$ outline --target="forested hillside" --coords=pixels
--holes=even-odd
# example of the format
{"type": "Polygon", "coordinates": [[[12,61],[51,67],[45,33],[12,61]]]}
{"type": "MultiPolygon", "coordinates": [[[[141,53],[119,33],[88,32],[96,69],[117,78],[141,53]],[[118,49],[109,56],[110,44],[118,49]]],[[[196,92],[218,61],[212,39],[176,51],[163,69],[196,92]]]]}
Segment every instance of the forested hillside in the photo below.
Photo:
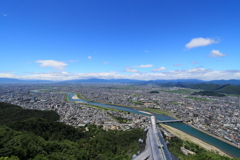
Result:
{"type": "Polygon", "coordinates": [[[139,129],[133,129],[129,131],[122,131],[112,130],[106,131],[102,129],[102,125],[98,127],[93,124],[87,126],[88,130],[87,132],[84,128],[78,128],[78,129],[60,122],[50,121],[53,118],[48,119],[48,115],[54,115],[55,112],[50,112],[30,110],[25,110],[17,106],[4,103],[1,103],[1,118],[6,118],[7,114],[11,114],[10,111],[13,111],[14,116],[9,115],[10,117],[7,121],[0,119],[3,123],[0,126],[0,157],[13,157],[11,159],[17,159],[26,160],[30,159],[37,160],[88,160],[92,159],[115,160],[130,160],[133,154],[134,154],[139,150],[138,143],[138,139],[142,137],[143,130],[139,129]],[[35,115],[38,118],[34,118],[35,115]]]}
{"type": "Polygon", "coordinates": [[[240,94],[240,87],[239,85],[235,85],[227,84],[221,85],[209,83],[210,84],[204,83],[199,83],[201,84],[196,84],[189,87],[189,88],[196,89],[201,89],[211,91],[215,91],[220,93],[233,94],[240,94]]]}
{"type": "Polygon", "coordinates": [[[217,92],[211,91],[198,91],[200,92],[196,92],[192,93],[192,95],[196,95],[207,96],[214,96],[219,97],[223,97],[226,95],[217,92]]]}
{"type": "MultiPolygon", "coordinates": [[[[32,129],[32,132],[22,131],[17,131],[10,128],[6,126],[0,126],[0,137],[2,137],[0,141],[0,155],[4,157],[9,157],[13,155],[19,158],[24,160],[31,159],[39,159],[59,160],[92,159],[121,160],[126,159],[131,159],[131,156],[138,151],[138,138],[142,137],[142,130],[138,129],[134,129],[130,131],[116,131],[112,130],[106,131],[101,128],[99,128],[94,125],[88,126],[89,130],[88,132],[83,132],[77,129],[68,127],[63,127],[62,130],[65,130],[60,133],[55,132],[56,136],[52,136],[50,132],[43,134],[37,129],[36,130],[32,129]],[[74,138],[62,139],[68,134],[72,134],[71,131],[75,129],[76,131],[74,132],[78,133],[79,138],[73,137],[74,138]],[[39,131],[37,135],[33,133],[39,131]]],[[[54,125],[52,129],[55,129],[54,125]]]]}
{"type": "Polygon", "coordinates": [[[240,95],[240,85],[224,84],[206,83],[196,83],[178,82],[174,82],[170,83],[171,82],[167,83],[155,83],[158,85],[164,87],[179,87],[184,88],[199,89],[209,91],[213,91],[221,93],[230,94],[235,94],[240,95]]]}
{"type": "Polygon", "coordinates": [[[36,110],[24,109],[18,106],[1,102],[0,103],[0,124],[5,124],[16,121],[22,121],[31,118],[42,118],[46,119],[50,121],[54,121],[58,120],[60,116],[55,112],[53,111],[44,111],[36,110]]]}
{"type": "MultiPolygon", "coordinates": [[[[28,117],[16,113],[26,113],[26,115],[31,115],[27,112],[34,113],[33,110],[24,110],[17,106],[1,103],[2,105],[1,110],[11,109],[15,108],[25,111],[23,112],[15,112],[15,118],[11,119],[8,119],[8,123],[0,124],[0,160],[4,159],[11,160],[86,160],[130,160],[133,154],[136,154],[139,150],[138,139],[143,137],[143,129],[133,129],[129,131],[115,130],[104,130],[101,126],[97,126],[93,124],[85,126],[88,127],[75,128],[60,122],[52,121],[47,119],[30,116],[30,119],[24,119],[28,117]],[[19,121],[22,118],[25,120],[19,121]]],[[[234,160],[228,157],[220,156],[219,154],[207,151],[205,149],[201,148],[195,144],[181,140],[177,138],[178,139],[169,140],[170,144],[169,150],[177,156],[187,160],[202,160],[211,159],[216,160],[220,159],[225,160],[234,160]],[[184,144],[187,149],[196,152],[196,155],[186,156],[180,151],[180,147],[184,144]]],[[[39,111],[37,115],[47,115],[50,113],[43,111],[39,111]]],[[[5,114],[9,114],[9,112],[4,112],[5,114]]],[[[2,114],[4,118],[7,115],[2,114]]]]}

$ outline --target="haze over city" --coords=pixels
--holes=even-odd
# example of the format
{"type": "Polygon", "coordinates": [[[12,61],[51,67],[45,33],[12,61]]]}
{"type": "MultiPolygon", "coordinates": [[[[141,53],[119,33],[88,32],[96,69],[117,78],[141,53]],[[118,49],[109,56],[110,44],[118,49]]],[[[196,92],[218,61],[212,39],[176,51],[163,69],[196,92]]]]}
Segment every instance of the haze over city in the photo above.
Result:
{"type": "Polygon", "coordinates": [[[181,1],[177,0],[159,1],[133,0],[116,0],[112,1],[106,0],[74,0],[68,1],[60,0],[56,1],[52,0],[45,1],[39,0],[32,1],[28,0],[21,1],[17,0],[0,0],[0,7],[0,51],[1,55],[0,64],[0,78],[34,79],[45,80],[63,80],[97,78],[104,79],[130,79],[145,80],[168,79],[196,79],[207,80],[230,79],[240,79],[240,71],[238,66],[239,56],[240,16],[239,12],[240,0],[225,1],[221,0],[209,0],[195,1],[187,0],[181,1]]]}

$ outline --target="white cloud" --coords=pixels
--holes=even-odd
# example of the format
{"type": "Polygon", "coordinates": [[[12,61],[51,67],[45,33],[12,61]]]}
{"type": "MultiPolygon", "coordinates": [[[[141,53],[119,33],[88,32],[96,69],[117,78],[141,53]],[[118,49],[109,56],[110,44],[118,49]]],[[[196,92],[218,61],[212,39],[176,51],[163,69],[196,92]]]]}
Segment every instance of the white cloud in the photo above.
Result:
{"type": "Polygon", "coordinates": [[[29,75],[19,75],[8,73],[0,73],[0,77],[3,78],[7,78],[28,79],[51,80],[61,80],[82,79],[96,78],[103,79],[130,79],[145,80],[170,79],[196,79],[207,80],[234,79],[240,79],[240,70],[215,70],[200,68],[191,68],[193,69],[185,70],[177,70],[164,72],[142,73],[134,72],[131,74],[121,74],[118,72],[105,72],[83,73],[75,73],[59,72],[37,73],[29,75]]]}
{"type": "Polygon", "coordinates": [[[37,60],[36,63],[42,63],[39,65],[43,68],[46,67],[50,67],[56,70],[59,70],[60,71],[64,69],[67,64],[63,62],[59,61],[51,60],[37,60]]]}
{"type": "Polygon", "coordinates": [[[105,64],[109,64],[109,62],[102,62],[105,64]]]}
{"type": "Polygon", "coordinates": [[[222,53],[218,50],[212,50],[210,54],[209,53],[210,57],[223,57],[227,55],[222,53]]]}
{"type": "Polygon", "coordinates": [[[143,51],[146,52],[150,52],[147,50],[143,51]]]}
{"type": "Polygon", "coordinates": [[[67,62],[71,62],[74,63],[80,61],[78,60],[70,60],[67,62]]]}
{"type": "Polygon", "coordinates": [[[69,74],[66,72],[61,72],[62,74],[67,75],[69,74]]]}
{"type": "Polygon", "coordinates": [[[0,71],[2,73],[15,73],[15,71],[0,71]]]}
{"type": "Polygon", "coordinates": [[[130,68],[125,69],[126,72],[130,72],[135,73],[133,72],[138,72],[138,70],[130,68]]]}
{"type": "Polygon", "coordinates": [[[191,68],[193,69],[189,69],[188,72],[191,72],[193,73],[196,72],[194,73],[199,72],[197,73],[201,72],[205,72],[209,71],[209,69],[199,68],[191,68]]]}
{"type": "Polygon", "coordinates": [[[18,78],[20,76],[10,73],[0,73],[0,78],[18,78]]]}
{"type": "Polygon", "coordinates": [[[195,61],[191,62],[191,64],[198,64],[196,63],[198,62],[195,61]]]}
{"type": "Polygon", "coordinates": [[[86,57],[89,59],[92,59],[92,57],[90,56],[86,57]]]}
{"type": "Polygon", "coordinates": [[[21,72],[24,73],[33,74],[37,74],[39,72],[33,72],[23,71],[25,72],[21,72]]]}
{"type": "Polygon", "coordinates": [[[168,70],[164,67],[162,67],[158,68],[152,69],[152,71],[157,71],[168,70]]]}
{"type": "Polygon", "coordinates": [[[144,68],[153,67],[153,65],[149,64],[146,65],[134,66],[134,68],[144,68]]]}
{"type": "Polygon", "coordinates": [[[213,39],[207,38],[198,37],[200,38],[195,38],[191,39],[191,41],[184,46],[189,49],[202,46],[206,46],[214,43],[216,43],[220,42],[213,39]]]}
{"type": "Polygon", "coordinates": [[[178,64],[173,65],[175,66],[182,66],[182,64],[178,63],[178,64]]]}
{"type": "Polygon", "coordinates": [[[4,13],[6,14],[2,13],[3,16],[8,16],[8,14],[4,13]]]}

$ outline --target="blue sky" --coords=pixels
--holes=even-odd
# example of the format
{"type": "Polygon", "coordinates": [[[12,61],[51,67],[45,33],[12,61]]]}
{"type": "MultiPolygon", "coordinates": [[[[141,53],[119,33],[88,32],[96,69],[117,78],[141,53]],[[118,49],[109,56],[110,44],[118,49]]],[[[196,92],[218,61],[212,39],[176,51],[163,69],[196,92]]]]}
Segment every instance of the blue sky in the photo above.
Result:
{"type": "Polygon", "coordinates": [[[204,80],[223,79],[240,79],[239,55],[240,47],[240,14],[239,10],[240,0],[203,0],[199,1],[187,0],[154,0],[150,1],[144,0],[42,0],[0,0],[0,77],[26,79],[61,80],[94,78],[111,79],[135,79],[144,80],[167,79],[200,79],[204,80]]]}

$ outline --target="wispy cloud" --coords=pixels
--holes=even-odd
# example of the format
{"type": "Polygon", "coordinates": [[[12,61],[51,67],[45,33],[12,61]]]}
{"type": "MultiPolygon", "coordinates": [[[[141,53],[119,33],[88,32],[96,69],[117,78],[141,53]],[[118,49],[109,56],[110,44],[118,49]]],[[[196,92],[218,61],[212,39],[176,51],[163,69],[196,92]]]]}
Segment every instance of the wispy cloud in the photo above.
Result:
{"type": "Polygon", "coordinates": [[[146,50],[143,52],[151,52],[147,50],[146,50]]]}
{"type": "Polygon", "coordinates": [[[102,62],[105,64],[109,64],[109,62],[102,62]]]}
{"type": "Polygon", "coordinates": [[[206,46],[214,43],[216,43],[220,42],[213,39],[207,38],[198,37],[200,38],[195,38],[191,39],[191,41],[184,46],[189,49],[202,46],[206,46]]]}
{"type": "Polygon", "coordinates": [[[138,70],[130,68],[127,68],[123,71],[135,73],[139,71],[138,70]]]}
{"type": "Polygon", "coordinates": [[[205,72],[212,71],[210,69],[198,68],[191,68],[193,69],[189,69],[188,72],[194,73],[205,72]]]}
{"type": "Polygon", "coordinates": [[[3,15],[4,17],[9,15],[5,13],[2,13],[2,17],[3,15]]]}
{"type": "Polygon", "coordinates": [[[149,64],[145,65],[133,66],[133,68],[144,68],[153,67],[153,65],[149,64]]]}
{"type": "Polygon", "coordinates": [[[71,62],[74,63],[80,61],[78,60],[70,60],[67,62],[71,62]]]}
{"type": "Polygon", "coordinates": [[[182,66],[182,64],[180,63],[176,63],[178,64],[174,64],[174,66],[182,66]]]}
{"type": "Polygon", "coordinates": [[[49,67],[53,68],[53,69],[61,71],[62,70],[66,67],[64,66],[67,66],[67,64],[63,62],[59,61],[51,60],[37,60],[36,63],[40,63],[40,65],[42,68],[49,67]]]}
{"type": "Polygon", "coordinates": [[[161,67],[159,68],[155,68],[151,70],[155,72],[157,71],[159,71],[168,70],[164,67],[161,67]]]}
{"type": "Polygon", "coordinates": [[[222,53],[218,50],[212,50],[210,54],[208,55],[211,57],[223,57],[227,55],[222,53]]]}
{"type": "Polygon", "coordinates": [[[90,56],[86,57],[89,59],[92,59],[92,57],[90,56]]]}
{"type": "Polygon", "coordinates": [[[198,64],[198,62],[197,61],[193,61],[193,62],[190,63],[192,64],[198,64]]]}
{"type": "Polygon", "coordinates": [[[193,69],[185,70],[177,70],[162,72],[145,73],[143,72],[140,73],[135,71],[130,70],[131,74],[121,74],[118,72],[104,72],[82,73],[76,73],[58,72],[36,73],[24,75],[20,75],[8,73],[4,73],[0,72],[0,77],[3,78],[9,78],[28,79],[49,80],[61,80],[82,79],[96,78],[105,79],[131,79],[146,80],[167,79],[165,80],[172,79],[198,79],[205,80],[236,79],[240,79],[240,70],[214,70],[202,68],[191,68],[193,69]]]}
{"type": "Polygon", "coordinates": [[[25,71],[21,73],[35,74],[38,74],[40,72],[31,72],[25,71]]]}
{"type": "Polygon", "coordinates": [[[15,71],[0,71],[2,73],[15,73],[15,71]]]}

